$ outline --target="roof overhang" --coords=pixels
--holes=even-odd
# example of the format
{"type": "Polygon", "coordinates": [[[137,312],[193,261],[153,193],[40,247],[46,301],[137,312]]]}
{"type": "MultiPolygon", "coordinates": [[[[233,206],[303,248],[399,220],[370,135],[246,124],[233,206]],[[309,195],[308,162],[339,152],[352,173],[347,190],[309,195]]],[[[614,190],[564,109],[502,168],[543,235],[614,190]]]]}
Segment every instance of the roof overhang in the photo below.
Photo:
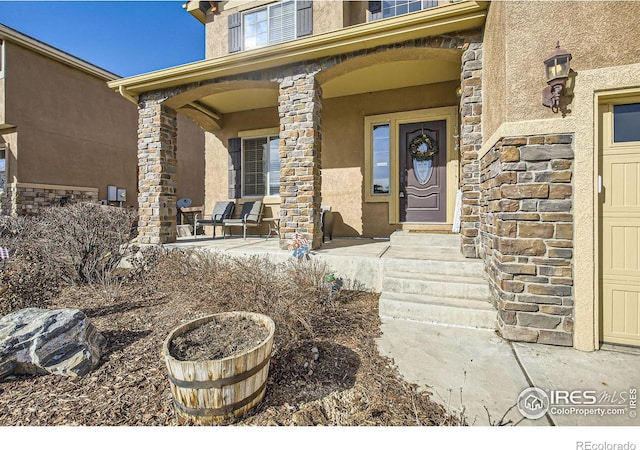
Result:
{"type": "Polygon", "coordinates": [[[116,80],[119,76],[92,64],[58,49],[6,26],[0,24],[0,38],[52,59],[106,81],[116,80]]]}
{"type": "Polygon", "coordinates": [[[124,96],[133,101],[140,93],[212,79],[257,71],[294,63],[421,38],[481,27],[485,23],[488,1],[462,1],[410,14],[349,27],[334,31],[267,47],[233,54],[112,81],[108,83],[109,87],[120,92],[124,96]]]}

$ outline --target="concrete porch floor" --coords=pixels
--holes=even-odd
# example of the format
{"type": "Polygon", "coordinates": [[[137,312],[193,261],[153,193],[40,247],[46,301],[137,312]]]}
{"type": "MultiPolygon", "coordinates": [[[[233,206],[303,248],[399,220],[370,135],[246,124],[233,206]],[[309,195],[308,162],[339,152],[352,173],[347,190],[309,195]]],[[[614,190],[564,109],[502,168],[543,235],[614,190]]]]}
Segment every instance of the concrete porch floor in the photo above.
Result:
{"type": "MultiPolygon", "coordinates": [[[[499,420],[516,402],[520,393],[527,387],[538,387],[547,392],[554,390],[586,390],[614,397],[608,402],[599,400],[595,407],[620,401],[621,392],[628,396],[631,389],[640,387],[640,349],[619,347],[587,353],[564,347],[522,343],[512,343],[503,339],[491,330],[448,326],[394,319],[382,319],[382,335],[377,341],[380,353],[391,358],[401,374],[406,380],[432,392],[434,400],[442,404],[454,414],[463,410],[469,424],[483,426],[499,420]]],[[[340,276],[357,281],[369,288],[380,291],[380,260],[387,258],[407,258],[420,259],[420,255],[406,248],[401,251],[391,248],[389,240],[336,238],[312,253],[312,258],[325,261],[340,276]]],[[[224,251],[231,255],[264,255],[275,261],[284,261],[291,258],[291,252],[280,249],[277,237],[222,238],[199,237],[182,239],[165,247],[207,249],[213,251],[224,251]]],[[[547,413],[544,417],[534,420],[524,419],[514,406],[504,419],[524,425],[541,426],[557,425],[568,426],[639,426],[640,420],[626,399],[626,412],[620,415],[570,414],[547,413]]],[[[439,257],[457,259],[461,255],[440,255],[439,257]]]]}

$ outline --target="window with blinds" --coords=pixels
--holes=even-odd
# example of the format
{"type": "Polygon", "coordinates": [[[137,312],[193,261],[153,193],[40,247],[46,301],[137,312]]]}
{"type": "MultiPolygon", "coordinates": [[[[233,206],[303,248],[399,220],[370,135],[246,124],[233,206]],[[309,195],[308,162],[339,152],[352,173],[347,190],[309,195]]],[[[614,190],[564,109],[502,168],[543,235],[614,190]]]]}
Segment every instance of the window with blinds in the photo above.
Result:
{"type": "Polygon", "coordinates": [[[370,21],[397,16],[419,11],[425,9],[433,8],[438,6],[438,0],[386,0],[382,1],[370,1],[369,3],[370,21]]]}
{"type": "Polygon", "coordinates": [[[287,41],[292,40],[296,38],[296,4],[295,0],[291,0],[274,4],[262,9],[254,10],[244,13],[243,18],[244,50],[256,48],[287,41]]]}
{"type": "Polygon", "coordinates": [[[254,196],[279,195],[280,183],[279,136],[269,136],[267,137],[245,138],[242,141],[242,182],[243,196],[254,196]]]}

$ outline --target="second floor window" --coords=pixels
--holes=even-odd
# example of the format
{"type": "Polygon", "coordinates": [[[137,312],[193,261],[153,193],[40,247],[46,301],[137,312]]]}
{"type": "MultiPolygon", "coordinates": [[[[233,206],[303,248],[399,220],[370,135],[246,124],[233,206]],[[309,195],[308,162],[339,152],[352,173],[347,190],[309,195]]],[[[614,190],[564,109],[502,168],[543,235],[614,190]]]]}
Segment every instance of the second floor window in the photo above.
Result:
{"type": "Polygon", "coordinates": [[[382,1],[369,1],[369,10],[371,14],[370,20],[375,20],[393,17],[419,11],[423,9],[428,9],[438,6],[438,0],[386,0],[382,1]]]}
{"type": "Polygon", "coordinates": [[[246,50],[295,39],[296,35],[296,14],[295,1],[285,1],[257,11],[252,11],[244,14],[243,20],[244,34],[244,49],[246,50]]]}
{"type": "Polygon", "coordinates": [[[254,9],[240,13],[230,14],[229,19],[229,52],[234,52],[253,49],[288,41],[312,34],[312,2],[300,0],[287,0],[274,3],[262,8],[254,9]]]}

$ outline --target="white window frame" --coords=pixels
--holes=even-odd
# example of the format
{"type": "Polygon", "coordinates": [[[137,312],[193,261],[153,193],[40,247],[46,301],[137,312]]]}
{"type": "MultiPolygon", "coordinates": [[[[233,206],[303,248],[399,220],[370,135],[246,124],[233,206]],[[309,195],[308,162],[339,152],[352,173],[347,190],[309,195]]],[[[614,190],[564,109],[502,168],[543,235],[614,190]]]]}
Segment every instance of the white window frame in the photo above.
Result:
{"type": "Polygon", "coordinates": [[[5,62],[6,64],[5,57],[5,49],[6,45],[4,40],[0,39],[0,78],[4,78],[5,72],[5,62]]]}
{"type": "MultiPolygon", "coordinates": [[[[268,143],[274,140],[279,142],[279,128],[269,128],[271,129],[255,130],[244,132],[240,132],[239,136],[241,139],[241,189],[242,197],[247,198],[279,197],[279,192],[275,194],[270,194],[271,177],[271,173],[269,169],[270,165],[270,156],[269,145],[265,150],[263,157],[264,189],[264,195],[250,194],[250,195],[245,192],[245,173],[246,166],[245,157],[245,140],[266,139],[268,143]]],[[[278,177],[278,185],[281,183],[278,177]]]]}
{"type": "Polygon", "coordinates": [[[241,32],[242,44],[242,50],[249,50],[266,47],[272,45],[283,42],[288,42],[296,39],[297,35],[297,29],[298,25],[297,20],[297,0],[283,0],[263,7],[251,9],[242,13],[242,28],[241,32]],[[270,13],[272,8],[286,2],[292,2],[294,6],[294,15],[293,20],[294,24],[293,37],[290,39],[278,41],[270,41],[270,34],[271,30],[270,13]],[[259,13],[261,11],[266,11],[267,17],[267,42],[266,44],[249,47],[246,46],[246,29],[245,20],[248,15],[259,13]]]}

